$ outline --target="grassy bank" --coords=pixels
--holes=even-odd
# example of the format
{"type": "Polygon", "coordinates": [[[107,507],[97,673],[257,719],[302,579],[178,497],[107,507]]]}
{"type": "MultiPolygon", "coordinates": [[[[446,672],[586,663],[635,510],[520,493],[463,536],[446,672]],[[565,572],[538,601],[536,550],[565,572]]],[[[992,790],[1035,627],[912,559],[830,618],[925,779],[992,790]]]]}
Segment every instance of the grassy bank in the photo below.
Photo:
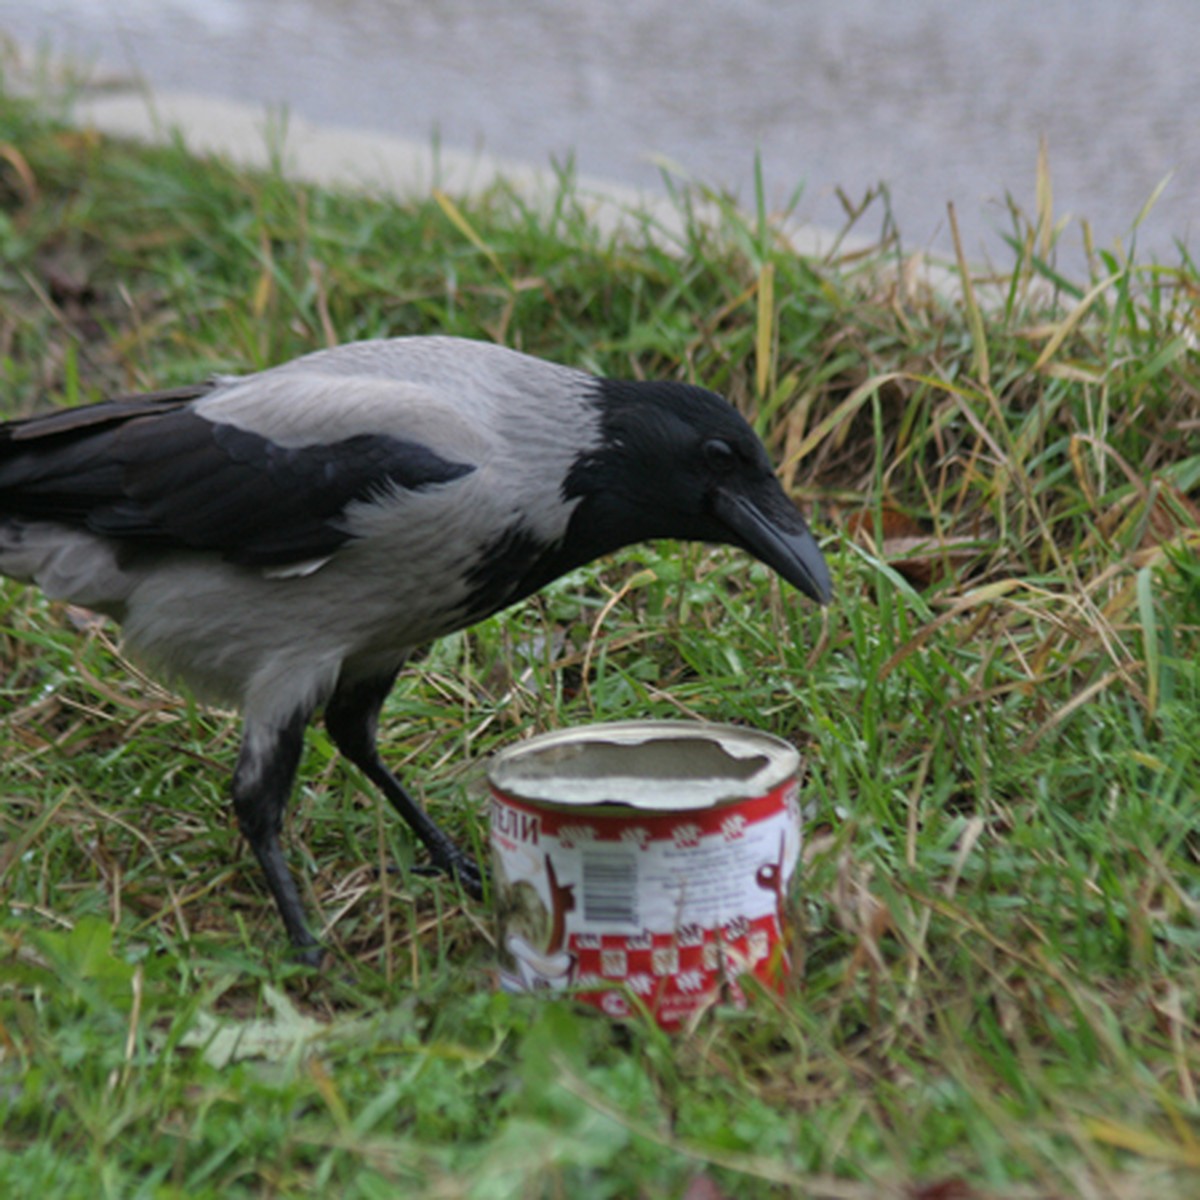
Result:
{"type": "Polygon", "coordinates": [[[163,691],[121,661],[111,628],[8,583],[0,598],[0,1192],[54,1196],[454,1196],[1187,1197],[1200,1187],[1200,373],[1197,269],[1140,265],[1095,249],[1088,280],[1054,274],[1051,214],[1013,218],[1013,262],[948,302],[911,281],[897,243],[850,262],[800,261],[764,214],[701,223],[681,194],[682,235],[644,225],[602,237],[565,180],[556,206],[536,211],[507,191],[405,204],[331,193],[57,126],[21,103],[0,99],[0,409],[7,415],[265,366],[317,347],[358,338],[436,331],[489,339],[608,374],[688,378],[722,391],[751,416],[828,546],[838,598],[819,613],[732,552],[650,545],[571,576],[515,610],[438,644],[405,675],[385,714],[384,754],[465,842],[480,840],[487,753],[526,733],[599,719],[689,715],[757,724],[802,747],[811,817],[797,902],[798,972],[786,997],[756,996],[748,1013],[713,1011],[685,1039],[491,991],[488,914],[446,882],[381,868],[414,858],[404,830],[313,729],[292,811],[289,852],[337,962],[319,977],[288,964],[276,917],[232,822],[225,791],[236,748],[236,719],[163,691]]]}

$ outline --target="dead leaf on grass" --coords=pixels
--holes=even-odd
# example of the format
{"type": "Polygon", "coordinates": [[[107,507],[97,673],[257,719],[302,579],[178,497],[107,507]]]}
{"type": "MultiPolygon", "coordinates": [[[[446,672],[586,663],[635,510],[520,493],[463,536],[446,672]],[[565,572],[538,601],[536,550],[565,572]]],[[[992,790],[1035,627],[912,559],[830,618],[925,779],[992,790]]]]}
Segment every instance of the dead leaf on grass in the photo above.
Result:
{"type": "Polygon", "coordinates": [[[731,1200],[728,1193],[721,1189],[708,1174],[697,1174],[690,1179],[682,1195],[682,1200],[731,1200]]]}
{"type": "Polygon", "coordinates": [[[925,588],[951,575],[960,575],[980,556],[979,540],[968,537],[942,537],[930,533],[916,519],[886,506],[878,515],[871,511],[861,510],[851,515],[845,526],[852,539],[874,552],[915,587],[925,588]]]}
{"type": "Polygon", "coordinates": [[[964,1180],[952,1177],[927,1183],[911,1185],[907,1192],[908,1200],[982,1200],[982,1194],[964,1180]]]}

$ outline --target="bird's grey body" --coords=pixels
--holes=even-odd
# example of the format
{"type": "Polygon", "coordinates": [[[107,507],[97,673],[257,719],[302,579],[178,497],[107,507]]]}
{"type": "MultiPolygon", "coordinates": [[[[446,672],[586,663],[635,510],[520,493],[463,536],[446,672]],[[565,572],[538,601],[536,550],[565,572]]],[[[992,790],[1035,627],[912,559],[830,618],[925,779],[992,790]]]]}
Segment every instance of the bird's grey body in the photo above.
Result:
{"type": "Polygon", "coordinates": [[[761,445],[729,405],[709,393],[682,385],[616,383],[488,344],[440,336],[359,343],[317,353],[248,377],[224,377],[193,389],[81,408],[0,426],[0,573],[38,585],[46,594],[106,612],[120,622],[130,655],[207,698],[240,706],[247,724],[234,784],[235,805],[297,946],[312,946],[278,846],[279,829],[306,722],[322,707],[335,742],[389,795],[439,861],[477,891],[479,877],[374,756],[374,721],[396,673],[411,649],[499,610],[569,569],[629,542],[659,535],[741,543],[819,600],[828,595],[828,575],[803,522],[775,483],[761,445]]]}
{"type": "MultiPolygon", "coordinates": [[[[369,499],[350,501],[332,521],[349,536],[338,549],[260,565],[241,565],[209,550],[172,547],[167,553],[131,554],[127,542],[50,522],[26,521],[18,537],[0,525],[0,573],[37,584],[46,594],[103,611],[121,622],[126,650],[154,671],[185,683],[205,699],[239,706],[259,720],[285,719],[295,707],[325,703],[343,666],[370,675],[386,663],[398,667],[411,648],[463,626],[470,589],[467,568],[502,531],[523,529],[547,545],[561,541],[573,505],[563,503],[557,489],[582,445],[591,450],[599,441],[599,415],[588,399],[588,375],[487,344],[435,337],[361,343],[305,357],[245,379],[223,377],[186,409],[208,423],[231,426],[296,451],[358,437],[395,438],[426,446],[442,459],[471,467],[450,483],[411,490],[380,483],[369,499]],[[553,419],[540,419],[535,401],[552,404],[553,419]],[[454,510],[453,537],[446,537],[448,508],[454,510]]],[[[235,498],[217,496],[210,539],[218,550],[243,540],[243,518],[235,498]]]]}

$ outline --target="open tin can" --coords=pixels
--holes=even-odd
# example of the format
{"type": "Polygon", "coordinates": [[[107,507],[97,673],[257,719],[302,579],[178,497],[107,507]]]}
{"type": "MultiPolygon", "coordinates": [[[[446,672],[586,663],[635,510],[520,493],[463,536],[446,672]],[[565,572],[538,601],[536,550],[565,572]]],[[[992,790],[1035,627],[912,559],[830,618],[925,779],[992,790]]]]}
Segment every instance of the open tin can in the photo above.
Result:
{"type": "Polygon", "coordinates": [[[502,986],[511,991],[568,991],[614,1016],[628,1015],[640,1000],[663,1028],[673,1029],[718,999],[745,1004],[739,978],[749,972],[771,987],[781,988],[787,974],[786,895],[802,844],[797,778],[800,760],[795,748],[774,736],[735,726],[676,721],[637,721],[574,728],[532,738],[502,751],[490,762],[491,840],[502,986]]]}

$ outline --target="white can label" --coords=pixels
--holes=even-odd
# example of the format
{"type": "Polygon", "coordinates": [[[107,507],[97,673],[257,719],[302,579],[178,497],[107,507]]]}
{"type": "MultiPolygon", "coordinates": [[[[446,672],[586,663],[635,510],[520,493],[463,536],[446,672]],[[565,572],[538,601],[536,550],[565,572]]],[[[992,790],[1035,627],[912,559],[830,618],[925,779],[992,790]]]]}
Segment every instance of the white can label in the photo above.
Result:
{"type": "Polygon", "coordinates": [[[504,986],[514,990],[582,988],[587,998],[615,1016],[629,1008],[627,995],[610,990],[587,992],[620,983],[650,1007],[662,1025],[675,1025],[725,983],[737,998],[736,977],[748,971],[776,984],[785,965],[783,939],[785,892],[799,856],[801,827],[795,782],[790,780],[763,796],[707,810],[650,814],[623,807],[599,814],[540,807],[496,793],[492,807],[492,840],[504,986]]]}

